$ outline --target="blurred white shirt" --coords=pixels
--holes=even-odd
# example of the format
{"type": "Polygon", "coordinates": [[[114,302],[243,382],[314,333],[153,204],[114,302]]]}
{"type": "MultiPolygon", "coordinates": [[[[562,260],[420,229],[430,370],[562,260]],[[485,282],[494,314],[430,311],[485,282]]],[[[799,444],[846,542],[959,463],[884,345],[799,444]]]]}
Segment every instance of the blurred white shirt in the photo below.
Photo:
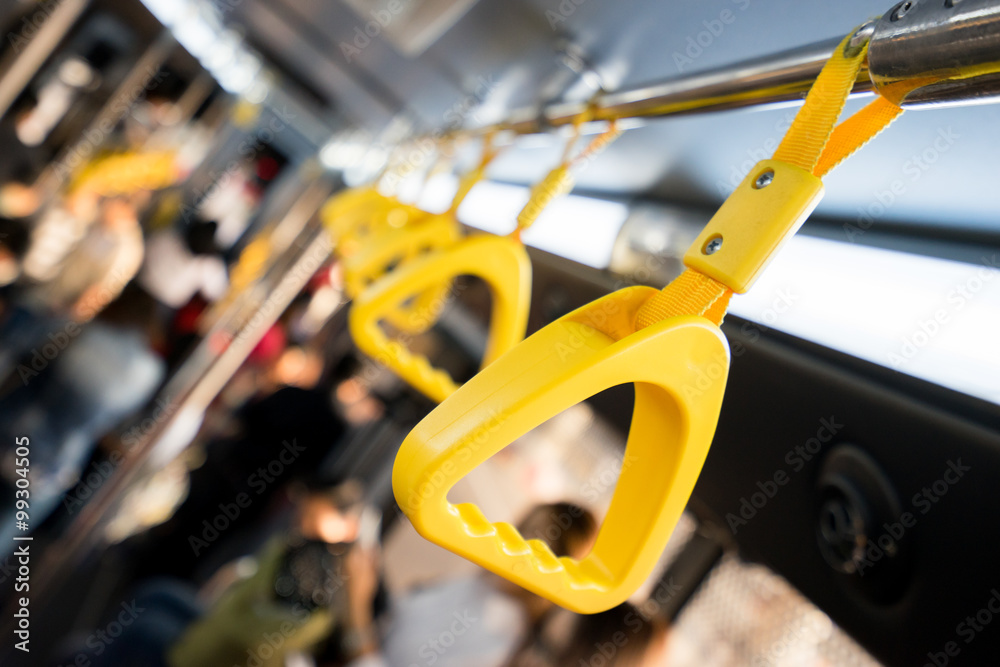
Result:
{"type": "Polygon", "coordinates": [[[225,263],[218,256],[196,255],[190,251],[181,237],[172,231],[155,233],[147,242],[145,263],[139,276],[139,282],[146,291],[163,304],[175,309],[184,306],[199,292],[208,302],[214,302],[224,296],[228,287],[228,276],[225,263]]]}

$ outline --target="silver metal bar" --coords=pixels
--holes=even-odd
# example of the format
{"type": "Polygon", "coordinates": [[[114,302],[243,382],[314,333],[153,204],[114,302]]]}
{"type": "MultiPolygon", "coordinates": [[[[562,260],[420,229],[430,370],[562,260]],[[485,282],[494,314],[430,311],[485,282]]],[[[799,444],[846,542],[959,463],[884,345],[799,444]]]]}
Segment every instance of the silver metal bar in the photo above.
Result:
{"type": "MultiPolygon", "coordinates": [[[[661,117],[729,110],[746,107],[803,101],[816,77],[842,39],[836,38],[730,66],[670,79],[663,82],[602,95],[590,104],[589,118],[596,120],[661,117]]],[[[539,115],[536,110],[524,110],[513,113],[514,120],[502,126],[519,133],[542,132],[549,126],[569,125],[588,111],[588,105],[584,103],[550,105],[539,115]]],[[[853,94],[871,94],[874,90],[864,67],[854,88],[853,94]]]]}
{"type": "MultiPolygon", "coordinates": [[[[14,46],[11,53],[12,60],[0,63],[0,107],[0,117],[5,115],[17,98],[24,90],[62,40],[66,36],[89,5],[90,0],[63,0],[48,16],[22,51],[19,46],[19,40],[29,40],[25,35],[12,34],[7,36],[14,46]]],[[[35,14],[44,13],[46,9],[42,6],[35,14]]],[[[25,29],[33,26],[27,22],[25,29]]]]}
{"type": "MultiPolygon", "coordinates": [[[[1000,97],[1000,0],[904,0],[862,32],[872,32],[868,63],[860,72],[851,95],[869,95],[877,92],[906,108],[948,104],[963,105],[997,101],[1000,97]]],[[[745,62],[599,96],[590,103],[564,103],[515,111],[506,121],[467,131],[478,135],[494,129],[511,130],[520,134],[544,132],[551,127],[571,124],[581,118],[602,121],[617,119],[636,119],[702,113],[768,105],[801,103],[841,39],[832,39],[745,62]]]]}
{"type": "Polygon", "coordinates": [[[966,105],[1000,101],[1000,2],[993,0],[906,0],[882,17],[876,24],[868,55],[872,79],[879,93],[894,103],[909,107],[966,105]]]}

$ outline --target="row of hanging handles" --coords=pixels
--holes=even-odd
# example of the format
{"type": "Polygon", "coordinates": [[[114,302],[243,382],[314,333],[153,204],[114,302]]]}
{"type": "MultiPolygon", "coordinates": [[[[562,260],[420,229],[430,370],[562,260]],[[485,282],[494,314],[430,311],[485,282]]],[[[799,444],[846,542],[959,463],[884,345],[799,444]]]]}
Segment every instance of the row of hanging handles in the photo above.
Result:
{"type": "Polygon", "coordinates": [[[579,613],[596,613],[624,602],[650,576],[688,500],[707,455],[718,420],[730,363],[729,345],[719,328],[733,293],[747,292],[774,256],[811,213],[823,195],[822,177],[890,124],[903,110],[880,96],[841,124],[836,124],[868,51],[852,33],[828,60],[772,159],[759,162],[720,208],[684,256],[685,271],[661,291],[642,285],[619,290],[565,315],[525,339],[532,269],[519,237],[551,202],[573,189],[573,167],[606,147],[620,132],[615,122],[575,156],[579,122],[560,164],[535,186],[511,236],[465,235],[455,216],[458,206],[485,174],[497,151],[488,135],[479,165],[462,179],[455,200],[446,214],[433,215],[383,196],[373,187],[350,190],[333,198],[322,211],[345,269],[345,285],[353,301],[348,325],[359,348],[439,404],[401,444],[393,469],[392,486],[400,508],[423,537],[535,593],[579,613]],[[509,523],[491,523],[474,504],[450,504],[447,492],[469,472],[534,427],[609,387],[634,383],[635,400],[627,444],[627,459],[591,553],[579,560],[555,556],[541,540],[525,540],[509,523]],[[492,308],[487,347],[480,372],[463,385],[406,346],[406,337],[426,330],[436,322],[449,298],[456,277],[478,276],[492,289],[492,308]]]}

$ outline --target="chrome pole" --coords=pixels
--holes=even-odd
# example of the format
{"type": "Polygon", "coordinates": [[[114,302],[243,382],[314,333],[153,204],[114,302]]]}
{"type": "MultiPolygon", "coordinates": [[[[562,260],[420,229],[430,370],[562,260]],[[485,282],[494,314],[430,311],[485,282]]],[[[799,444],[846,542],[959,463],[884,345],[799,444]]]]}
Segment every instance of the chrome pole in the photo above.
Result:
{"type": "MultiPolygon", "coordinates": [[[[541,114],[532,109],[513,113],[513,120],[502,127],[519,133],[543,132],[547,127],[571,124],[582,116],[595,120],[662,117],[730,110],[740,108],[802,101],[821,70],[842,39],[836,38],[729,66],[669,79],[665,81],[602,95],[587,103],[556,104],[545,108],[541,114]]],[[[873,88],[867,70],[862,68],[852,94],[872,94],[873,88]]]]}
{"type": "MultiPolygon", "coordinates": [[[[48,16],[29,41],[26,35],[11,34],[8,37],[13,45],[10,61],[0,62],[0,117],[4,116],[18,97],[25,89],[63,39],[67,35],[88,6],[90,0],[63,0],[48,16]],[[26,46],[21,51],[19,39],[27,41],[26,46]]],[[[37,13],[44,12],[44,8],[40,8],[37,13]]],[[[24,29],[32,26],[26,23],[24,29]]]]}
{"type": "Polygon", "coordinates": [[[1000,3],[995,0],[905,0],[882,17],[876,24],[868,55],[871,77],[878,92],[891,101],[904,107],[949,106],[997,102],[1000,97],[1000,3]]]}
{"type": "MultiPolygon", "coordinates": [[[[858,32],[871,34],[868,62],[860,72],[851,95],[858,96],[879,93],[905,108],[990,103],[1000,100],[1000,0],[904,0],[875,22],[868,23],[858,32]]],[[[653,118],[731,110],[739,108],[801,103],[821,70],[841,41],[837,38],[711,70],[668,79],[660,82],[600,95],[589,103],[561,103],[543,107],[517,110],[505,121],[455,133],[480,135],[492,130],[510,130],[520,134],[541,133],[552,127],[571,124],[582,118],[598,121],[653,118]]]]}

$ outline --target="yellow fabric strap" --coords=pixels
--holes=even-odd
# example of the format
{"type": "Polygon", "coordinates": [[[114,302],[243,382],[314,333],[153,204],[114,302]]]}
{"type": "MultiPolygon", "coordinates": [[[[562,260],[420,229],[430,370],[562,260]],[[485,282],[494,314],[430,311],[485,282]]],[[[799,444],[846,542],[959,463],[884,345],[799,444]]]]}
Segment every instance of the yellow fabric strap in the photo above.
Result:
{"type": "MultiPolygon", "coordinates": [[[[560,165],[547,174],[545,178],[532,188],[529,200],[517,217],[517,227],[511,236],[520,240],[521,233],[535,223],[539,216],[552,201],[571,192],[576,183],[571,170],[578,165],[602,151],[622,133],[614,121],[611,121],[607,130],[599,135],[582,151],[575,157],[571,157],[569,148],[564,154],[560,165]]],[[[569,146],[570,148],[576,141],[576,130],[569,146]]]]}
{"type": "MultiPolygon", "coordinates": [[[[817,78],[796,118],[774,155],[774,159],[790,163],[821,177],[831,170],[877,135],[899,116],[903,110],[880,96],[835,128],[835,124],[841,113],[867,54],[867,44],[855,54],[847,56],[845,50],[852,33],[838,47],[817,78]]],[[[636,322],[637,330],[667,318],[682,315],[701,315],[717,324],[722,323],[732,292],[727,286],[693,269],[687,269],[638,311],[636,322]]]]}
{"type": "Polygon", "coordinates": [[[528,202],[517,216],[517,227],[511,236],[519,239],[522,232],[532,225],[551,202],[558,198],[571,192],[575,183],[568,162],[560,165],[547,174],[545,178],[533,187],[528,202]]]}
{"type": "Polygon", "coordinates": [[[501,151],[494,144],[494,133],[490,132],[485,138],[483,152],[479,164],[475,168],[463,175],[459,182],[458,189],[453,199],[450,210],[455,213],[476,184],[482,181],[485,177],[487,168],[501,151]]]}
{"type": "Polygon", "coordinates": [[[636,329],[641,329],[668,318],[683,315],[698,315],[703,316],[720,325],[733,292],[721,283],[695,270],[687,269],[664,289],[644,304],[637,314],[636,329]]]}
{"type": "Polygon", "coordinates": [[[835,128],[825,149],[813,170],[814,175],[822,177],[888,127],[904,110],[880,95],[874,100],[835,128]]]}

